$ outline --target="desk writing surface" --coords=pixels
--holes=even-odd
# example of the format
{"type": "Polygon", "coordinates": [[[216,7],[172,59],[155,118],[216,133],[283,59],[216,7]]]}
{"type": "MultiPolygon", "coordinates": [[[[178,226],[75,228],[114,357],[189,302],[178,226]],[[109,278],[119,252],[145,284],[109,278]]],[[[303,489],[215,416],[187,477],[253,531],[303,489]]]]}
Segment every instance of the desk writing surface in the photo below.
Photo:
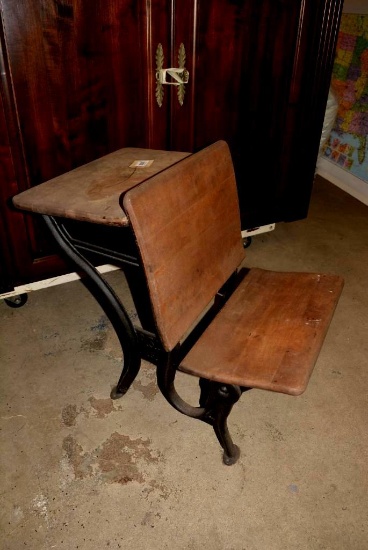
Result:
{"type": "Polygon", "coordinates": [[[128,220],[120,204],[120,196],[131,188],[190,155],[190,153],[165,151],[136,148],[124,148],[75,169],[25,191],[13,198],[14,205],[20,209],[51,216],[114,226],[128,226],[128,220]],[[143,167],[131,167],[132,162],[141,160],[153,160],[151,165],[143,167]]]}

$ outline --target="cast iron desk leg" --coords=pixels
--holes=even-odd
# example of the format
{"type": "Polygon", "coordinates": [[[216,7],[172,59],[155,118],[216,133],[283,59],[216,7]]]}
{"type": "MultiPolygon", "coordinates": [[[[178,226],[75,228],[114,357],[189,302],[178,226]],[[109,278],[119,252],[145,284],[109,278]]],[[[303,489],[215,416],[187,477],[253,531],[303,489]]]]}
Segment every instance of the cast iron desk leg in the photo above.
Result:
{"type": "Polygon", "coordinates": [[[122,348],[124,365],[123,370],[117,385],[111,392],[111,397],[114,399],[118,398],[125,394],[138,374],[141,362],[141,355],[139,351],[137,334],[133,325],[125,309],[114,291],[94,267],[77,249],[62,226],[56,219],[50,216],[43,216],[44,219],[53,236],[63,251],[78,268],[86,274],[87,278],[86,285],[92,294],[99,303],[105,312],[113,326],[118,337],[122,348]]]}

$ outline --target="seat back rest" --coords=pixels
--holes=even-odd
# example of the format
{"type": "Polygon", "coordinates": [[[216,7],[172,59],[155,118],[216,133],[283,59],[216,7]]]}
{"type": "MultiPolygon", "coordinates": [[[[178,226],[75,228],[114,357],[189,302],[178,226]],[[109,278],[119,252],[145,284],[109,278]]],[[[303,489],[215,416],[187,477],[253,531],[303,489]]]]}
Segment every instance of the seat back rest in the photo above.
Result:
{"type": "Polygon", "coordinates": [[[164,348],[169,352],[183,338],[218,291],[243,260],[244,254],[242,243],[238,199],[234,172],[230,152],[226,143],[219,141],[158,174],[127,192],[123,201],[123,206],[134,232],[146,276],[156,324],[164,348]]]}

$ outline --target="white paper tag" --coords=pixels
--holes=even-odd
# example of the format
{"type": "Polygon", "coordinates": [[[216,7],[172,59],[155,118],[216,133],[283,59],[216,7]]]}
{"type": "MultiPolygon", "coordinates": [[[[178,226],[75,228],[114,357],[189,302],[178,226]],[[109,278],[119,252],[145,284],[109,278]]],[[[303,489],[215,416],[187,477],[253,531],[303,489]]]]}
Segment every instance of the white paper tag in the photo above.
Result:
{"type": "Polygon", "coordinates": [[[151,166],[154,161],[155,160],[136,160],[128,167],[135,168],[145,168],[151,166]]]}

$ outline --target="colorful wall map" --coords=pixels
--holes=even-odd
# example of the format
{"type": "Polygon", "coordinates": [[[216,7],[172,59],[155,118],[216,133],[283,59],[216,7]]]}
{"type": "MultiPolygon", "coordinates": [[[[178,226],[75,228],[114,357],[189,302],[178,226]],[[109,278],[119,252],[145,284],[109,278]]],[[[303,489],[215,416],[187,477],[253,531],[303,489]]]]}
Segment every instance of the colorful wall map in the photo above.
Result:
{"type": "Polygon", "coordinates": [[[324,147],[324,156],[352,174],[368,183],[368,32],[368,15],[343,14],[339,34],[331,86],[339,104],[337,116],[333,129],[327,142],[324,147]]]}

